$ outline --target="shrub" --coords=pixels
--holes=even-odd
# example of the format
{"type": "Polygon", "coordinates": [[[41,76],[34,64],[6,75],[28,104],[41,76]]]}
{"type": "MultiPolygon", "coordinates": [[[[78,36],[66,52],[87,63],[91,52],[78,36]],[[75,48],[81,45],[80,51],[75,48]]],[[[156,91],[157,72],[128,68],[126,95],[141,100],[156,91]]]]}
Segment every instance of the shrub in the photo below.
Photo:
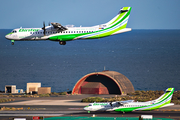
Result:
{"type": "MultiPolygon", "coordinates": [[[[124,96],[109,98],[92,97],[82,99],[81,102],[110,102],[117,101],[132,100],[142,102],[148,101],[156,99],[162,95],[163,93],[164,95],[164,91],[163,90],[157,91],[151,91],[153,90],[145,91],[138,91],[140,90],[136,91],[133,93],[128,93],[128,96],[124,96]],[[132,96],[129,96],[130,95],[132,96]]],[[[175,91],[172,98],[172,103],[176,104],[180,104],[180,89],[179,91],[175,91]]]]}
{"type": "Polygon", "coordinates": [[[104,99],[99,97],[87,97],[89,98],[85,98],[80,101],[82,102],[104,102],[104,99]]]}
{"type": "Polygon", "coordinates": [[[48,94],[40,94],[39,97],[50,97],[50,95],[48,94]]]}
{"type": "Polygon", "coordinates": [[[54,92],[51,94],[58,95],[59,95],[59,93],[54,92]]]}
{"type": "Polygon", "coordinates": [[[60,93],[58,94],[60,95],[67,95],[67,92],[62,92],[60,93]]]}

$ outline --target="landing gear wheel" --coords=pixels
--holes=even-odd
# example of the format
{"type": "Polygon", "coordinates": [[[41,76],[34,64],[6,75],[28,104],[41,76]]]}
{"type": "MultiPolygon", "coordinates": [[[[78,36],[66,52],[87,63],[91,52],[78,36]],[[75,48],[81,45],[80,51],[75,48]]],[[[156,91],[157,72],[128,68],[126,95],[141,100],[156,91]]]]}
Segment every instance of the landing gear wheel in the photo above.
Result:
{"type": "Polygon", "coordinates": [[[62,45],[66,45],[66,41],[59,41],[59,44],[62,45]]]}
{"type": "Polygon", "coordinates": [[[13,46],[15,41],[13,39],[12,41],[11,39],[11,43],[13,46]]]}

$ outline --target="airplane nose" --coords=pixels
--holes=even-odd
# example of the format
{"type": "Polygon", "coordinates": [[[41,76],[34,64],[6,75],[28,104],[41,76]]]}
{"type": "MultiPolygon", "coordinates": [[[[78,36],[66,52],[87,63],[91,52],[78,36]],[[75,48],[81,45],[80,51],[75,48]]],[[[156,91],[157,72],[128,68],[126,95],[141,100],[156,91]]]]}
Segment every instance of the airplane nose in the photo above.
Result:
{"type": "Polygon", "coordinates": [[[87,107],[82,108],[87,111],[87,107]]]}
{"type": "Polygon", "coordinates": [[[8,39],[8,35],[6,35],[5,38],[8,39]]]}
{"type": "Polygon", "coordinates": [[[10,35],[6,35],[5,38],[10,40],[11,39],[12,39],[10,35]]]}

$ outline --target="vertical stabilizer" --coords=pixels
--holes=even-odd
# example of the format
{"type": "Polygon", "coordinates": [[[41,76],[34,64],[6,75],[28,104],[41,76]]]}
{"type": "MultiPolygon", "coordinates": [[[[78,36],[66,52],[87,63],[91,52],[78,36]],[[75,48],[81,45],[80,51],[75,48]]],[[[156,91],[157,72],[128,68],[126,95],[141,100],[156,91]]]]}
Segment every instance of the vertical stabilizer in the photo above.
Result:
{"type": "Polygon", "coordinates": [[[159,102],[163,101],[167,99],[169,104],[171,101],[174,90],[174,88],[167,88],[164,94],[159,97],[159,98],[153,101],[159,102]]]}
{"type": "Polygon", "coordinates": [[[174,90],[174,88],[169,88],[167,89],[166,89],[165,93],[162,95],[157,99],[156,100],[148,101],[148,103],[152,103],[150,105],[137,109],[138,110],[144,110],[144,111],[157,109],[160,108],[170,106],[175,104],[171,103],[170,104],[174,90]]]}
{"type": "Polygon", "coordinates": [[[119,15],[116,15],[113,19],[106,23],[107,26],[115,26],[120,25],[117,27],[126,28],[127,23],[130,15],[131,9],[131,7],[124,7],[122,8],[121,8],[118,14],[119,15]]]}

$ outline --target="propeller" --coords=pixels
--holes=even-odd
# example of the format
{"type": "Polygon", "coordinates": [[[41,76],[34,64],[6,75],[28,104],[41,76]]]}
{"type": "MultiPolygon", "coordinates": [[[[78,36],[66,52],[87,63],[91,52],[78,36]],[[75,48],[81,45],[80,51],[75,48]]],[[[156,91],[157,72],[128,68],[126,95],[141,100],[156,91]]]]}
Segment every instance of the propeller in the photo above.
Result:
{"type": "MultiPolygon", "coordinates": [[[[48,25],[51,26],[51,25],[49,24],[52,22],[49,22],[48,25]]],[[[51,31],[52,31],[52,27],[51,27],[51,31]]]]}
{"type": "Polygon", "coordinates": [[[43,28],[41,29],[45,30],[43,32],[45,37],[46,35],[46,31],[45,26],[45,22],[43,22],[43,28]]]}

